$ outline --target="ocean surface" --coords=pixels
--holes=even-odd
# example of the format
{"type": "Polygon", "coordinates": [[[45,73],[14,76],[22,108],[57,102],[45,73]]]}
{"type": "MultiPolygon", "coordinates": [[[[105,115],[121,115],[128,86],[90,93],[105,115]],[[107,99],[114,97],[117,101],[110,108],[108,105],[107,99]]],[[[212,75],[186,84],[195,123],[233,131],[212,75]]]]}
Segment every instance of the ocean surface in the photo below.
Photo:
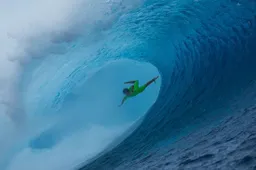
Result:
{"type": "Polygon", "coordinates": [[[256,106],[256,0],[168,0],[54,0],[34,1],[30,0],[16,1],[1,0],[0,9],[0,38],[1,42],[0,57],[0,170],[98,170],[171,169],[175,170],[192,169],[222,170],[235,169],[256,169],[256,159],[256,106]],[[124,81],[139,80],[141,85],[158,75],[161,77],[141,94],[126,101],[123,106],[118,107],[123,97],[122,91],[126,86],[124,81]]]}

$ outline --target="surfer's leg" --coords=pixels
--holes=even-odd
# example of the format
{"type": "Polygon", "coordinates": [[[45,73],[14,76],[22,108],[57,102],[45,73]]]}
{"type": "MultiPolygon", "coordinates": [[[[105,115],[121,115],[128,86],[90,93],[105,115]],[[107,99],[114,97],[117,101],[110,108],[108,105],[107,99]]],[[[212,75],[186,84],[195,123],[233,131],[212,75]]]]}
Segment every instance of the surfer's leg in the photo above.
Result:
{"type": "Polygon", "coordinates": [[[142,92],[152,83],[158,78],[158,76],[149,81],[145,84],[143,86],[139,87],[138,91],[141,93],[142,92]]]}
{"type": "Polygon", "coordinates": [[[158,76],[149,81],[143,86],[147,86],[145,87],[149,86],[151,83],[155,82],[155,80],[159,77],[158,76]]]}

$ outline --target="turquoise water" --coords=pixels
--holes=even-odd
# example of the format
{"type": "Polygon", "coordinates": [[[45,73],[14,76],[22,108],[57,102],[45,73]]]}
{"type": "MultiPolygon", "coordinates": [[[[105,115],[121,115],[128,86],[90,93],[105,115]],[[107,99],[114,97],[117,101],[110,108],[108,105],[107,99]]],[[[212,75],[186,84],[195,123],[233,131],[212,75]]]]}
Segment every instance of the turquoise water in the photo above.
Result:
{"type": "MultiPolygon", "coordinates": [[[[22,167],[26,169],[70,169],[74,168],[89,169],[114,169],[123,164],[133,167],[128,163],[155,148],[162,149],[183,137],[217,121],[226,116],[232,114],[234,100],[245,101],[249,89],[256,79],[255,69],[256,7],[255,1],[231,1],[227,0],[203,1],[157,1],[151,0],[141,1],[137,0],[131,1],[119,1],[83,1],[70,5],[68,0],[62,3],[55,2],[51,7],[58,12],[39,21],[39,17],[35,16],[35,22],[27,22],[24,27],[33,23],[38,23],[40,29],[31,29],[32,35],[18,32],[14,34],[20,42],[25,41],[24,53],[14,55],[22,69],[17,71],[19,79],[18,83],[14,82],[9,87],[17,86],[17,94],[9,90],[7,94],[15,98],[15,105],[6,106],[10,114],[10,120],[5,115],[0,123],[4,130],[0,134],[1,140],[5,145],[4,156],[0,165],[4,168],[12,170],[22,167]],[[145,83],[157,74],[161,77],[156,84],[152,84],[144,93],[127,101],[123,107],[118,107],[123,97],[122,90],[125,86],[124,81],[139,79],[141,83],[145,83]],[[70,6],[77,10],[69,13],[70,6]]],[[[31,7],[31,18],[36,13],[31,7]]],[[[39,10],[38,4],[34,4],[34,8],[39,10]]],[[[24,9],[28,9],[24,3],[24,9]]]]}

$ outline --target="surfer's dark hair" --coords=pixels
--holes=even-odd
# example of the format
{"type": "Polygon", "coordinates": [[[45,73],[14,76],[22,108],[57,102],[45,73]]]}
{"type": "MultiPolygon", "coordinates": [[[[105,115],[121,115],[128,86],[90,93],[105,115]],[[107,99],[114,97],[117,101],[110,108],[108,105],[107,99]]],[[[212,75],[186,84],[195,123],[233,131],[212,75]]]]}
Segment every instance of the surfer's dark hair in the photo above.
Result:
{"type": "Polygon", "coordinates": [[[123,91],[124,95],[125,94],[130,91],[129,90],[128,88],[124,88],[123,91]]]}

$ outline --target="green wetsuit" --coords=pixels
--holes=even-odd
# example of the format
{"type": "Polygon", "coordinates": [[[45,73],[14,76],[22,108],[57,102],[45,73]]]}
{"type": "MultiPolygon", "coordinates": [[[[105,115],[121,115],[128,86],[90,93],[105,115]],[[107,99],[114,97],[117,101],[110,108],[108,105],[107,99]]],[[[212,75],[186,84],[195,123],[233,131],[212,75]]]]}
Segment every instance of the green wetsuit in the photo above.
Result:
{"type": "Polygon", "coordinates": [[[127,98],[132,97],[133,97],[139,94],[145,90],[146,86],[147,85],[144,85],[140,87],[139,86],[139,82],[140,81],[136,80],[133,86],[132,86],[128,88],[130,92],[130,95],[129,96],[125,96],[124,98],[124,102],[127,98]]]}

